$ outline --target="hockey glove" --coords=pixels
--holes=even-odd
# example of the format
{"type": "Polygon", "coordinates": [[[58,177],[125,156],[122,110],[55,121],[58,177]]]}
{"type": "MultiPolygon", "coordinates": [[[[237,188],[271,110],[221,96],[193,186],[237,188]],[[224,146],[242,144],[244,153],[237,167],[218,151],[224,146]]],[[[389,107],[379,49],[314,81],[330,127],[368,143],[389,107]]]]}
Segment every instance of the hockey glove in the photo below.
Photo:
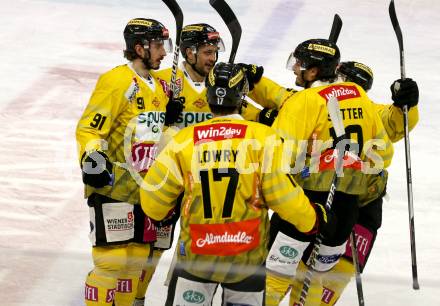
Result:
{"type": "Polygon", "coordinates": [[[185,99],[185,97],[180,97],[176,98],[170,97],[170,98],[166,107],[165,124],[166,125],[171,125],[177,121],[184,107],[185,99]]]}
{"type": "Polygon", "coordinates": [[[82,177],[84,184],[86,184],[96,188],[101,188],[107,185],[111,185],[112,181],[112,164],[109,160],[106,154],[100,151],[93,151],[88,153],[83,157],[82,166],[82,177]]]}
{"type": "Polygon", "coordinates": [[[244,71],[249,84],[249,91],[253,90],[255,84],[259,82],[264,72],[264,68],[262,66],[258,66],[254,64],[249,64],[239,63],[238,65],[243,68],[244,71]]]}
{"type": "Polygon", "coordinates": [[[272,125],[278,114],[278,110],[275,109],[265,108],[259,112],[258,121],[259,122],[266,125],[270,127],[272,125]]]}
{"type": "Polygon", "coordinates": [[[317,231],[326,238],[329,239],[334,238],[332,237],[336,234],[337,222],[337,218],[334,212],[330,210],[331,211],[327,211],[323,205],[319,203],[313,203],[314,208],[316,212],[317,218],[317,231]]]}
{"type": "Polygon", "coordinates": [[[392,100],[394,101],[393,105],[397,107],[402,108],[406,105],[408,106],[408,109],[418,104],[419,94],[417,83],[410,78],[404,79],[399,79],[393,82],[390,88],[392,93],[392,100]]]}

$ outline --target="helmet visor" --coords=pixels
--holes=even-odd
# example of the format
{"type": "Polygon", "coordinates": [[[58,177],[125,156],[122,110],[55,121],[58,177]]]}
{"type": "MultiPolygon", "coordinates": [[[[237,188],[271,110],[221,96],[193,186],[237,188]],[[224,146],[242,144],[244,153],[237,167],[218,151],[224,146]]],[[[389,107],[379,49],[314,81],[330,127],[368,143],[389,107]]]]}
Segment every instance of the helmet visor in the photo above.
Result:
{"type": "Polygon", "coordinates": [[[153,43],[157,45],[158,46],[163,45],[164,49],[166,52],[167,53],[171,53],[173,50],[173,45],[171,37],[166,39],[153,39],[149,41],[148,40],[144,40],[144,45],[145,47],[149,47],[150,43],[153,43]]]}
{"type": "Polygon", "coordinates": [[[216,46],[217,48],[217,52],[224,52],[225,50],[225,46],[223,41],[219,36],[219,38],[215,40],[211,40],[203,42],[201,45],[209,45],[216,46]]]}
{"type": "Polygon", "coordinates": [[[291,52],[286,63],[286,69],[289,70],[293,71],[294,70],[294,66],[297,65],[299,66],[301,70],[306,70],[305,63],[304,63],[300,60],[296,58],[294,52],[291,52]]]}

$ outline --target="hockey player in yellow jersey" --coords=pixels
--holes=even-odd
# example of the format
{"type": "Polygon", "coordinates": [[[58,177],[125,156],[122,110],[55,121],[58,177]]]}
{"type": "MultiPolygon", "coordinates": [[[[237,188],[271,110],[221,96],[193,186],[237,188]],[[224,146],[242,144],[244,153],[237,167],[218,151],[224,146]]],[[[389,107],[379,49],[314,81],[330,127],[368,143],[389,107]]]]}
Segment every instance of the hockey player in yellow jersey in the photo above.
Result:
{"type": "MultiPolygon", "coordinates": [[[[359,218],[354,228],[360,267],[360,272],[362,272],[370,255],[379,228],[382,222],[382,203],[388,176],[387,171],[383,170],[381,173],[373,177],[368,189],[368,193],[359,197],[360,205],[359,218]]],[[[409,129],[412,130],[417,123],[418,119],[418,88],[416,82],[410,79],[395,81],[391,87],[394,103],[390,105],[382,104],[375,104],[376,109],[380,116],[389,137],[392,142],[398,142],[404,135],[402,106],[406,104],[409,108],[409,129]],[[395,83],[399,83],[399,89],[394,91],[395,83]]],[[[355,270],[352,259],[352,251],[347,242],[346,252],[340,260],[332,270],[322,276],[322,295],[321,306],[330,305],[335,305],[342,293],[354,274],[355,270]]],[[[370,68],[362,63],[350,61],[348,62],[342,62],[338,67],[338,74],[343,80],[357,83],[367,91],[371,88],[373,81],[373,74],[370,68]]],[[[291,292],[297,292],[302,285],[301,283],[295,283],[291,286],[299,288],[291,292]]],[[[292,296],[290,304],[293,305],[297,300],[292,296]]]]}
{"type": "MultiPolygon", "coordinates": [[[[183,104],[183,111],[178,110],[174,112],[174,117],[166,123],[173,127],[167,130],[166,129],[163,141],[179,129],[207,120],[212,118],[212,114],[208,105],[206,97],[206,89],[204,80],[217,61],[218,57],[218,52],[223,52],[225,49],[223,41],[215,28],[207,24],[201,23],[187,25],[182,29],[180,45],[180,50],[184,60],[180,65],[177,71],[176,82],[180,90],[179,98],[183,104]]],[[[136,306],[144,305],[145,294],[147,289],[163,251],[170,248],[173,242],[174,228],[174,223],[179,214],[177,211],[171,215],[175,218],[169,218],[164,222],[162,222],[163,226],[158,228],[158,239],[154,246],[153,257],[148,263],[146,268],[142,272],[136,295],[136,306]]],[[[171,91],[169,84],[171,78],[172,68],[152,72],[159,81],[167,94],[171,91]]]]}
{"type": "MultiPolygon", "coordinates": [[[[367,193],[359,197],[359,218],[354,228],[356,235],[360,262],[362,271],[369,257],[378,229],[381,225],[382,205],[382,200],[385,190],[388,174],[385,169],[378,174],[370,177],[367,193]]],[[[409,129],[412,130],[418,121],[418,91],[417,84],[412,79],[396,80],[391,86],[395,104],[374,104],[389,137],[393,143],[403,138],[404,133],[403,126],[403,118],[401,107],[405,104],[409,106],[409,129]],[[399,90],[393,90],[398,83],[399,90]]],[[[255,77],[251,71],[263,70],[263,67],[241,64],[245,67],[256,67],[248,70],[249,79],[255,83],[262,82],[248,95],[265,108],[261,111],[251,105],[241,110],[242,114],[251,120],[255,120],[271,126],[281,106],[294,92],[290,94],[282,87],[263,76],[255,77]]],[[[354,268],[351,257],[351,249],[347,246],[345,253],[333,269],[321,275],[322,284],[317,283],[309,290],[322,295],[321,305],[334,305],[341,295],[344,289],[354,274],[354,268]]],[[[361,63],[352,61],[340,63],[337,70],[341,82],[353,82],[359,85],[367,92],[371,87],[373,82],[373,73],[369,67],[361,63]]],[[[290,279],[291,294],[290,305],[298,304],[298,295],[303,285],[302,281],[290,279]]]]}
{"type": "Polygon", "coordinates": [[[312,234],[319,224],[319,229],[331,234],[334,227],[333,218],[318,204],[312,205],[289,173],[282,172],[281,163],[281,141],[272,129],[258,123],[246,121],[237,113],[242,98],[247,91],[247,81],[241,68],[233,64],[218,63],[208,76],[206,81],[208,100],[214,118],[181,130],[163,150],[144,179],[145,184],[141,192],[141,204],[146,214],[157,220],[162,220],[175,205],[179,194],[183,192],[180,223],[181,231],[178,242],[178,263],[170,283],[166,305],[186,305],[191,302],[210,306],[214,294],[219,284],[223,287],[223,304],[264,305],[265,274],[263,265],[267,253],[268,209],[272,209],[297,227],[300,232],[312,234]],[[150,198],[156,199],[154,204],[150,202],[150,198]]]}
{"type": "MultiPolygon", "coordinates": [[[[219,52],[225,51],[224,43],[216,29],[208,24],[200,23],[187,25],[183,27],[181,35],[180,49],[184,60],[180,65],[177,71],[176,82],[180,89],[180,95],[183,99],[184,107],[183,111],[172,125],[182,128],[213,118],[206,100],[206,90],[204,80],[217,61],[219,52]]],[[[169,90],[169,82],[171,78],[172,69],[168,68],[154,73],[164,87],[169,90]]]]}
{"type": "Polygon", "coordinates": [[[171,42],[167,29],[159,22],[152,19],[136,18],[129,21],[124,30],[126,49],[123,54],[130,63],[116,67],[100,76],[89,102],[77,126],[76,135],[86,197],[90,213],[92,252],[94,269],[88,274],[85,285],[85,305],[103,305],[132,306],[138,279],[142,268],[150,252],[150,246],[156,239],[156,231],[153,223],[143,212],[140,205],[139,185],[155,158],[158,142],[167,116],[165,111],[168,100],[160,85],[150,74],[151,70],[158,69],[162,60],[171,49],[171,42]]]}
{"type": "MultiPolygon", "coordinates": [[[[314,270],[322,272],[331,270],[345,250],[345,242],[357,218],[358,212],[358,196],[366,192],[367,188],[368,172],[379,172],[389,165],[393,152],[393,148],[377,113],[362,88],[353,83],[337,83],[336,70],[340,57],[339,48],[333,43],[324,39],[313,39],[301,43],[289,57],[288,68],[293,70],[296,76],[296,85],[306,88],[296,93],[283,92],[279,113],[272,127],[291,145],[293,173],[307,195],[312,201],[325,202],[334,172],[332,141],[335,137],[326,107],[327,99],[331,96],[338,98],[345,128],[352,142],[350,149],[354,151],[347,155],[342,178],[338,178],[338,188],[333,201],[333,210],[338,218],[336,235],[332,238],[324,238],[314,270]],[[381,143],[379,150],[374,150],[375,139],[381,143]]],[[[266,300],[267,305],[277,305],[288,291],[290,285],[296,277],[302,283],[304,266],[300,264],[301,260],[285,260],[281,250],[284,245],[294,246],[297,252],[296,258],[300,259],[303,255],[308,256],[308,248],[313,238],[302,235],[293,227],[287,223],[276,212],[271,219],[270,249],[266,264],[268,270],[266,300]]],[[[254,96],[257,102],[261,99],[267,99],[267,93],[276,94],[281,89],[279,85],[269,86],[262,80],[255,82],[254,96]]],[[[319,305],[322,295],[310,291],[306,305],[319,305]]],[[[318,281],[320,273],[316,273],[312,283],[318,281]]]]}

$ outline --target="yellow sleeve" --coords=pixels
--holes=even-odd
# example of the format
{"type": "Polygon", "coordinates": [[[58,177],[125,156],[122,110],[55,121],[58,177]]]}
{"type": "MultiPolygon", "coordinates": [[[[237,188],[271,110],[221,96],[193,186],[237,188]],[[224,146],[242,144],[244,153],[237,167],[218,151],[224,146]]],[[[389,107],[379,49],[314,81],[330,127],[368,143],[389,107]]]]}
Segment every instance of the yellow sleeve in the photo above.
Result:
{"type": "Polygon", "coordinates": [[[177,198],[183,190],[184,183],[181,169],[178,164],[178,153],[176,149],[178,147],[173,139],[164,149],[159,155],[145,176],[140,191],[141,206],[146,215],[155,220],[161,220],[165,218],[170,210],[175,207],[177,198]]]}
{"type": "Polygon", "coordinates": [[[305,195],[302,188],[296,183],[292,175],[284,172],[281,165],[282,161],[282,146],[276,146],[271,155],[272,159],[271,167],[265,171],[262,176],[262,192],[266,205],[271,209],[280,215],[281,218],[291,223],[301,232],[308,232],[312,230],[316,222],[316,213],[309,200],[305,195]]]}
{"type": "Polygon", "coordinates": [[[247,100],[243,100],[240,109],[240,113],[243,118],[247,120],[252,121],[258,122],[258,118],[259,114],[262,109],[262,107],[259,108],[258,106],[253,104],[251,101],[247,100]]]}
{"type": "Polygon", "coordinates": [[[273,108],[280,109],[285,100],[297,91],[285,88],[276,83],[270,79],[263,76],[261,80],[257,83],[255,85],[254,89],[250,92],[248,96],[259,104],[263,107],[268,108],[273,108]]]}
{"type": "Polygon", "coordinates": [[[103,140],[107,139],[114,121],[126,106],[128,102],[122,98],[124,95],[119,87],[107,75],[103,75],[99,79],[87,106],[82,115],[82,116],[77,125],[76,132],[76,138],[78,143],[79,159],[81,159],[85,151],[96,150],[103,150],[103,140]]]}
{"type": "MultiPolygon", "coordinates": [[[[392,105],[376,104],[376,108],[381,118],[382,122],[389,137],[392,142],[396,142],[400,140],[404,137],[403,114],[401,109],[392,105]]],[[[418,106],[410,108],[408,113],[409,129],[410,131],[414,128],[417,123],[419,119],[418,106]]]]}
{"type": "Polygon", "coordinates": [[[392,158],[394,153],[393,145],[378,113],[375,113],[374,122],[375,126],[374,130],[375,132],[372,138],[374,140],[384,140],[384,146],[381,146],[376,150],[374,146],[373,148],[383,161],[383,168],[388,168],[391,163],[392,158]]]}
{"type": "Polygon", "coordinates": [[[326,104],[321,104],[313,103],[313,97],[306,91],[300,91],[286,100],[272,126],[273,129],[285,140],[289,139],[292,140],[309,140],[314,132],[318,132],[324,128],[322,122],[327,122],[327,111],[324,109],[326,104]]]}

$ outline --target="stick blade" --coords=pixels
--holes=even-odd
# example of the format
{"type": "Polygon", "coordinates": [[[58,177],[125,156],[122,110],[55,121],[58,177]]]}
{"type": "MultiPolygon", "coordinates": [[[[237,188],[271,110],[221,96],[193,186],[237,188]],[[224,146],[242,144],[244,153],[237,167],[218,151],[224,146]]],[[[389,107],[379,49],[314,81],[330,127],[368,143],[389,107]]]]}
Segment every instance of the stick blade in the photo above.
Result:
{"type": "MultiPolygon", "coordinates": [[[[181,9],[177,2],[174,0],[162,0],[167,6],[172,13],[175,19],[176,23],[176,28],[178,32],[176,35],[176,38],[177,36],[180,40],[180,32],[183,26],[183,14],[181,9]]],[[[176,41],[176,44],[179,44],[179,41],[176,41]]]]}
{"type": "Polygon", "coordinates": [[[394,2],[394,0],[391,0],[389,6],[389,14],[391,22],[392,22],[393,28],[397,37],[400,49],[403,50],[403,39],[401,30],[398,19],[397,18],[394,2]]]}
{"type": "Polygon", "coordinates": [[[231,34],[232,38],[232,45],[231,52],[229,60],[229,63],[233,63],[235,59],[236,54],[241,37],[242,31],[241,26],[232,10],[227,3],[223,0],[210,0],[209,3],[217,12],[221,17],[227,26],[231,34]]]}
{"type": "Polygon", "coordinates": [[[342,20],[338,14],[335,14],[334,17],[332,26],[331,31],[329,36],[329,40],[335,43],[337,42],[338,38],[342,28],[343,23],[342,20]]]}

